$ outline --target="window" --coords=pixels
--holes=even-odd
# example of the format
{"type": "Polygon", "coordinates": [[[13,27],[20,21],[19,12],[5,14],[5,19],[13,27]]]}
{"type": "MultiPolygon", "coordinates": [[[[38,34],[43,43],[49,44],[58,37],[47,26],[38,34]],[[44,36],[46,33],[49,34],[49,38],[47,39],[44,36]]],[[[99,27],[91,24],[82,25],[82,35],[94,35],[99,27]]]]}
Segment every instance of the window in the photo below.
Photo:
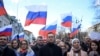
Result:
{"type": "Polygon", "coordinates": [[[2,27],[2,21],[0,21],[0,27],[2,27]]]}

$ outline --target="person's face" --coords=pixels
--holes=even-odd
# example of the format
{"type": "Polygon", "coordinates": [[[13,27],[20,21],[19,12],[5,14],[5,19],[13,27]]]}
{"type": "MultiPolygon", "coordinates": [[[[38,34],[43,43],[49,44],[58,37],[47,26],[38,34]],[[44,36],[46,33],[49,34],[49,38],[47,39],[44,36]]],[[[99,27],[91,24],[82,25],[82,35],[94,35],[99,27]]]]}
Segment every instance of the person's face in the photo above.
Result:
{"type": "Polygon", "coordinates": [[[43,42],[42,38],[38,38],[37,40],[37,44],[42,45],[43,43],[43,42]]]}
{"type": "Polygon", "coordinates": [[[9,42],[8,41],[7,45],[10,49],[11,47],[11,43],[9,42]]]}
{"type": "Polygon", "coordinates": [[[78,40],[75,40],[73,43],[73,47],[77,49],[80,47],[80,44],[78,40]]]}
{"type": "Polygon", "coordinates": [[[17,41],[13,41],[12,46],[14,47],[12,48],[17,48],[18,46],[18,42],[17,41]]]}
{"type": "Polygon", "coordinates": [[[47,40],[43,40],[43,45],[46,45],[47,44],[47,40]]]}
{"type": "Polygon", "coordinates": [[[8,41],[6,36],[1,36],[0,39],[0,46],[4,46],[8,44],[7,43],[8,41]]]}
{"type": "Polygon", "coordinates": [[[22,49],[27,49],[28,47],[27,43],[24,41],[22,41],[21,46],[22,49]]]}
{"type": "Polygon", "coordinates": [[[66,50],[67,52],[67,50],[66,46],[64,42],[59,42],[61,43],[57,44],[62,50],[63,54],[66,50]]]}
{"type": "Polygon", "coordinates": [[[55,42],[55,38],[54,34],[48,34],[48,42],[53,43],[55,42]]]}
{"type": "Polygon", "coordinates": [[[62,41],[60,39],[56,39],[56,44],[60,43],[62,41]]]}
{"type": "Polygon", "coordinates": [[[97,50],[98,46],[93,42],[92,41],[91,46],[92,50],[95,51],[97,50]]]}
{"type": "Polygon", "coordinates": [[[85,37],[85,41],[86,43],[90,43],[91,41],[92,40],[88,37],[85,37]]]}
{"type": "Polygon", "coordinates": [[[66,47],[64,43],[62,42],[61,42],[58,44],[59,48],[60,46],[63,51],[66,47]]]}

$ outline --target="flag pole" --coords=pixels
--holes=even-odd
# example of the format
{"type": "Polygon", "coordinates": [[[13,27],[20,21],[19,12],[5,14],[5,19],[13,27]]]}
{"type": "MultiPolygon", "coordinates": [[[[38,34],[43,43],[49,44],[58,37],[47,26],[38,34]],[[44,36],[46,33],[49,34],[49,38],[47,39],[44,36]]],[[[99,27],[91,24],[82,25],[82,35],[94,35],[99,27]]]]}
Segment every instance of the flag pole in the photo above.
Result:
{"type": "MultiPolygon", "coordinates": [[[[81,26],[80,28],[79,37],[81,36],[81,26]]],[[[81,25],[82,27],[82,21],[83,15],[81,18],[81,25]]],[[[83,36],[82,38],[80,38],[82,41],[83,36]]]]}
{"type": "Polygon", "coordinates": [[[17,5],[17,12],[16,19],[18,19],[18,30],[17,34],[18,32],[17,39],[19,42],[19,36],[20,30],[19,32],[20,27],[19,22],[20,24],[19,13],[19,8],[20,0],[18,0],[17,5]]]}
{"type": "Polygon", "coordinates": [[[19,8],[20,0],[18,0],[17,5],[17,15],[16,16],[19,21],[19,14],[18,16],[19,12],[19,8]]]}
{"type": "MultiPolygon", "coordinates": [[[[77,35],[78,38],[81,39],[80,37],[81,27],[80,28],[77,35]]],[[[83,16],[82,16],[80,21],[76,22],[79,23],[79,22],[82,23],[82,20],[83,16]]]]}

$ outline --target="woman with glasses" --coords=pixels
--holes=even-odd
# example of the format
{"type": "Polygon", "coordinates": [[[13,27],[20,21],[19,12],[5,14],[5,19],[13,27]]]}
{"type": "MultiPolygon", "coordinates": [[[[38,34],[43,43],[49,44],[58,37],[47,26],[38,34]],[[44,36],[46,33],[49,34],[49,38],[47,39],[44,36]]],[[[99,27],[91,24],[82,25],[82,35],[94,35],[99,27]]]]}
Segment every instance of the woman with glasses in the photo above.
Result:
{"type": "Polygon", "coordinates": [[[20,42],[20,46],[18,50],[17,49],[17,53],[18,51],[17,56],[35,56],[34,52],[29,45],[28,41],[24,40],[23,40],[20,42]]]}

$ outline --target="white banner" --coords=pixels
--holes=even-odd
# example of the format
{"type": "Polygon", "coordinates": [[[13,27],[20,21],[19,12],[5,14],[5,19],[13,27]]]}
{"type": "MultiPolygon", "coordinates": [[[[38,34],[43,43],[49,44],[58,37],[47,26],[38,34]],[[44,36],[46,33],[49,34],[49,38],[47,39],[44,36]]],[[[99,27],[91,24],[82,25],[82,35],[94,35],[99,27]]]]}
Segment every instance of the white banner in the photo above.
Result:
{"type": "Polygon", "coordinates": [[[100,40],[100,32],[90,32],[89,35],[92,40],[100,40]]]}

